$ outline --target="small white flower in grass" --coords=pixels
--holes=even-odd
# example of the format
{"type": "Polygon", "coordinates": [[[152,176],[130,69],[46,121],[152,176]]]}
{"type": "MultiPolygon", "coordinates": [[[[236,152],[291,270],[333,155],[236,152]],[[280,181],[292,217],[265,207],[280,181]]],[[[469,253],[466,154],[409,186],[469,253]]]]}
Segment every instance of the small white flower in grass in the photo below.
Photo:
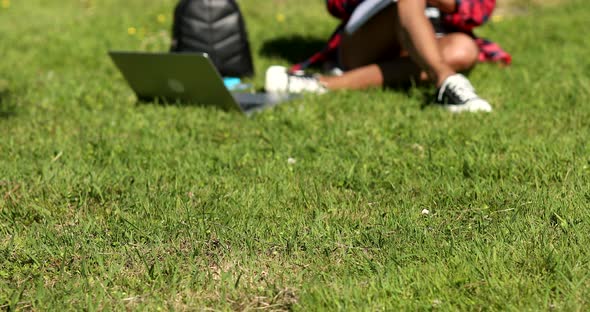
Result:
{"type": "Polygon", "coordinates": [[[289,165],[294,165],[296,163],[296,159],[291,157],[289,157],[287,161],[289,165]]]}
{"type": "Polygon", "coordinates": [[[429,215],[430,213],[431,212],[427,209],[423,209],[421,212],[421,214],[425,215],[429,215]]]}

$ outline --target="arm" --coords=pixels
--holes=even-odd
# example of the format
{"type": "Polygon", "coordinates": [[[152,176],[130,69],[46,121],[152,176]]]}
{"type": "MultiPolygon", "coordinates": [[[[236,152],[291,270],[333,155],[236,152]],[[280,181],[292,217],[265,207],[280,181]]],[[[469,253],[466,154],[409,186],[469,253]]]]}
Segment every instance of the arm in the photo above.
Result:
{"type": "Polygon", "coordinates": [[[457,0],[427,0],[427,3],[432,6],[437,7],[441,12],[446,13],[455,13],[457,10],[457,0]]]}

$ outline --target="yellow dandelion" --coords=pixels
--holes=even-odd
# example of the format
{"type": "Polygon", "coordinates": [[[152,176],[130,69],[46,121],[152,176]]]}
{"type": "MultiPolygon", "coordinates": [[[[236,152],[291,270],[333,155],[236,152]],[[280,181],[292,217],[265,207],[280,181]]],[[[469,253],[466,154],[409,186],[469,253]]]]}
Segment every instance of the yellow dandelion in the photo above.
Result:
{"type": "Polygon", "coordinates": [[[165,23],[167,19],[165,15],[163,14],[159,14],[157,17],[157,21],[161,24],[164,24],[165,23]]]}
{"type": "Polygon", "coordinates": [[[2,5],[2,8],[6,9],[10,7],[11,3],[10,4],[10,0],[2,0],[1,7],[2,5]]]}
{"type": "Polygon", "coordinates": [[[502,15],[493,15],[492,17],[492,21],[495,22],[500,22],[504,20],[504,16],[502,15]]]}
{"type": "Polygon", "coordinates": [[[127,29],[127,33],[132,36],[136,34],[137,33],[137,29],[134,27],[130,27],[127,29]]]}
{"type": "Polygon", "coordinates": [[[281,23],[285,22],[286,16],[282,13],[278,13],[276,16],[276,18],[277,22],[281,23]]]}

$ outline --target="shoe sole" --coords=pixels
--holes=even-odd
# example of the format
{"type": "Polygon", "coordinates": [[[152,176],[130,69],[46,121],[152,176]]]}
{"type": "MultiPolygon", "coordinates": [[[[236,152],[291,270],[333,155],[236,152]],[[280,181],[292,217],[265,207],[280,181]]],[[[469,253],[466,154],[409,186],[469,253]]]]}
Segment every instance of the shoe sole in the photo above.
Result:
{"type": "Polygon", "coordinates": [[[464,104],[462,105],[443,105],[443,107],[447,110],[452,113],[457,113],[470,112],[474,113],[479,112],[489,113],[493,111],[492,107],[489,104],[485,105],[474,105],[464,104]]]}

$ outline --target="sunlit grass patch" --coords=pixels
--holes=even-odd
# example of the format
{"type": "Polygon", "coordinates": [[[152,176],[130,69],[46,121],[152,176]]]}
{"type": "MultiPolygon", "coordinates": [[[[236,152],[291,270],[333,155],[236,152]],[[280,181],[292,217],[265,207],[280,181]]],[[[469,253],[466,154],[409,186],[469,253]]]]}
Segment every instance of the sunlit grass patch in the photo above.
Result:
{"type": "MultiPolygon", "coordinates": [[[[487,115],[452,115],[424,103],[430,100],[432,89],[350,91],[304,97],[248,118],[211,108],[137,103],[134,95],[107,56],[107,50],[168,51],[173,1],[58,1],[32,0],[14,2],[1,12],[0,125],[0,309],[23,310],[371,310],[588,310],[590,294],[589,204],[590,162],[588,146],[590,111],[589,42],[581,29],[587,24],[586,1],[573,1],[545,9],[530,2],[531,15],[519,15],[477,30],[478,34],[497,41],[515,57],[511,68],[480,65],[469,74],[479,93],[491,101],[496,111],[487,115]]],[[[276,1],[241,0],[258,75],[251,82],[262,88],[264,69],[271,64],[285,65],[313,54],[338,23],[326,14],[322,0],[276,1]]]]}

